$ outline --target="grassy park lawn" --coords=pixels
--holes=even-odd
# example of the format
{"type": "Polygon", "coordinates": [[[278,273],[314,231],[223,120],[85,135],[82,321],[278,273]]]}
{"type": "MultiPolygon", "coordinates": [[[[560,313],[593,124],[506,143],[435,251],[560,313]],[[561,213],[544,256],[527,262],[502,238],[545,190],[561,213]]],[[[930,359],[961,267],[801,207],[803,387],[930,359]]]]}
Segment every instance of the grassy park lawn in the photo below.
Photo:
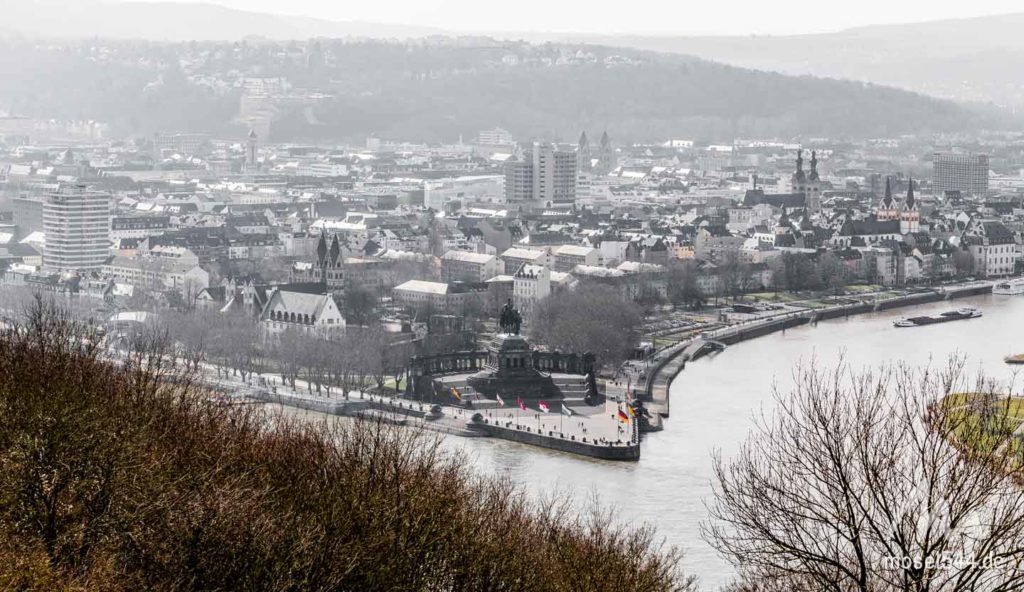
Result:
{"type": "Polygon", "coordinates": [[[791,293],[783,292],[763,292],[759,293],[746,294],[743,298],[745,300],[752,300],[762,302],[780,303],[791,302],[802,299],[801,297],[791,293]]]}
{"type": "Polygon", "coordinates": [[[806,300],[801,303],[801,305],[809,309],[816,309],[834,305],[832,303],[826,302],[822,300],[806,300]]]}
{"type": "Polygon", "coordinates": [[[845,288],[846,293],[851,294],[859,294],[866,293],[877,292],[883,289],[883,287],[879,285],[850,285],[845,288]]]}
{"type": "MultiPolygon", "coordinates": [[[[954,435],[965,445],[980,450],[992,450],[1004,444],[1024,422],[1024,399],[1015,397],[999,397],[994,399],[983,393],[953,393],[946,397],[941,404],[947,415],[947,421],[952,422],[954,435]]],[[[1019,440],[1015,439],[1008,444],[1013,452],[1024,450],[1024,446],[1019,440]]]]}
{"type": "Polygon", "coordinates": [[[657,349],[674,345],[678,343],[681,339],[674,339],[670,337],[658,337],[653,339],[653,344],[656,350],[657,349]]]}

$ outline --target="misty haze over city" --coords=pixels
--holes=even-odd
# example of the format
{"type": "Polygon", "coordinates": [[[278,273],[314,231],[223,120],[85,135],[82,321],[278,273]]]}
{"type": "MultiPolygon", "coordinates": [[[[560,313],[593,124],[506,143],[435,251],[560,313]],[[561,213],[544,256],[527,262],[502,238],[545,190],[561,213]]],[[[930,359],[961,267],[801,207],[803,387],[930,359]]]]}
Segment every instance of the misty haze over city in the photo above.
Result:
{"type": "Polygon", "coordinates": [[[0,0],[0,527],[0,590],[840,591],[1024,591],[1024,398],[1017,375],[1024,351],[1024,14],[1017,3],[666,3],[520,2],[506,6],[459,0],[318,1],[0,0]]]}

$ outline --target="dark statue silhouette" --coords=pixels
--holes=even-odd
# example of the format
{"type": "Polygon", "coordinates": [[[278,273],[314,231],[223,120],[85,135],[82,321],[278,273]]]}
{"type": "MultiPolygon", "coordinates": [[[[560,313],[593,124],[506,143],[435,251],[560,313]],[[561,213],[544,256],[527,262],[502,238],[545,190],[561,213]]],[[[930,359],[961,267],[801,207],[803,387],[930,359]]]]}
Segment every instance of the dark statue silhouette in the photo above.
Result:
{"type": "Polygon", "coordinates": [[[522,317],[519,311],[514,307],[511,299],[508,299],[501,312],[499,319],[499,327],[503,333],[519,335],[522,323],[522,317]]]}

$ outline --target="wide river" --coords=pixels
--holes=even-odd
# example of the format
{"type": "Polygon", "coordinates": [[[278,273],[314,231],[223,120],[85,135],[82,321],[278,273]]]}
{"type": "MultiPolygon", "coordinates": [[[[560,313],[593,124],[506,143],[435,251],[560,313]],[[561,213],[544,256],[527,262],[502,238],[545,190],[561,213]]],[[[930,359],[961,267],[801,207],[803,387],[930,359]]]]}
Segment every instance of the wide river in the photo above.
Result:
{"type": "Polygon", "coordinates": [[[829,321],[777,333],[729,347],[725,352],[690,364],[671,385],[671,413],[663,432],[645,435],[641,460],[633,464],[597,461],[500,440],[447,437],[449,445],[466,450],[481,471],[509,476],[533,492],[570,492],[584,504],[596,495],[602,504],[613,506],[621,520],[652,524],[666,541],[684,551],[683,570],[701,577],[702,589],[715,590],[733,576],[733,568],[701,539],[698,528],[708,515],[704,504],[711,494],[712,452],[718,448],[727,459],[752,430],[755,414],[773,411],[772,384],[784,391],[791,387],[793,366],[814,357],[820,365],[832,365],[842,353],[853,368],[877,366],[900,360],[919,366],[942,363],[953,353],[966,354],[970,371],[984,370],[989,376],[1009,381],[1013,370],[1001,360],[1008,354],[1024,352],[1024,298],[990,295],[829,321]],[[895,328],[891,322],[901,316],[940,312],[960,306],[976,306],[985,313],[982,318],[923,327],[895,328]]]}

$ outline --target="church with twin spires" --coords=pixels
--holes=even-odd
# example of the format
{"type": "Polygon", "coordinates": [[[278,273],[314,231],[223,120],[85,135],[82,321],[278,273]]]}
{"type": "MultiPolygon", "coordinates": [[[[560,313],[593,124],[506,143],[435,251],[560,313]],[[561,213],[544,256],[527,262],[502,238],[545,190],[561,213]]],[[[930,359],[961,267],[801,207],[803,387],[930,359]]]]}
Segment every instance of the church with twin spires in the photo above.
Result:
{"type": "Polygon", "coordinates": [[[891,187],[891,179],[887,177],[884,197],[879,203],[875,213],[876,219],[880,221],[899,221],[901,234],[917,233],[920,229],[920,214],[914,194],[914,184],[913,179],[909,179],[909,188],[905,199],[902,203],[894,200],[891,187]]]}
{"type": "Polygon", "coordinates": [[[803,169],[803,149],[797,150],[796,170],[791,178],[792,193],[804,195],[806,208],[813,213],[821,212],[821,197],[822,189],[820,177],[817,168],[818,163],[815,150],[811,152],[810,171],[805,173],[803,169]]]}

